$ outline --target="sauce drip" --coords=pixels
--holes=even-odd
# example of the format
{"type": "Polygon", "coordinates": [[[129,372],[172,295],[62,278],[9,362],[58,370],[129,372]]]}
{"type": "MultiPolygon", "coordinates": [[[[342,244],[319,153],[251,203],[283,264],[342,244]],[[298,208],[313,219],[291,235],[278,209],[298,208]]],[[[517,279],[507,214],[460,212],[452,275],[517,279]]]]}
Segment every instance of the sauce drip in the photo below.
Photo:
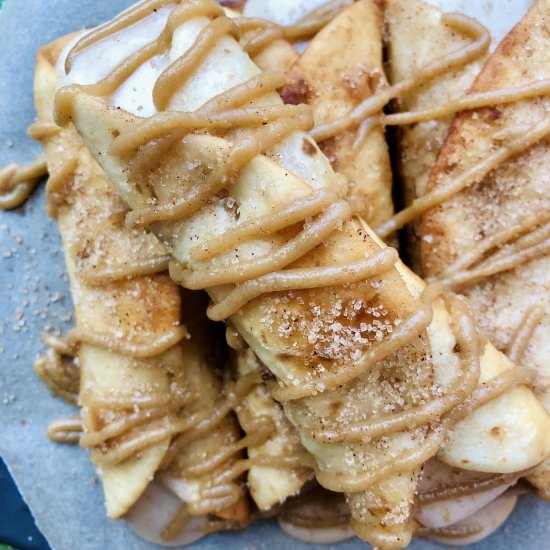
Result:
{"type": "Polygon", "coordinates": [[[352,4],[352,0],[331,0],[307,14],[294,24],[284,26],[263,19],[242,17],[234,19],[239,28],[240,33],[246,36],[241,41],[242,48],[252,57],[256,56],[276,40],[282,39],[291,42],[307,39],[315,34],[325,26],[343,9],[352,4]],[[245,33],[251,33],[250,37],[245,33]]]}
{"type": "Polygon", "coordinates": [[[189,336],[185,326],[177,326],[166,331],[159,337],[155,340],[142,342],[132,341],[120,339],[116,334],[99,333],[88,327],[80,327],[72,329],[68,335],[69,342],[80,343],[84,343],[100,347],[106,349],[111,352],[139,359],[151,358],[159,355],[167,351],[179,343],[185,338],[189,336]]]}
{"type": "Polygon", "coordinates": [[[83,432],[83,428],[82,423],[79,417],[69,417],[52,421],[48,426],[47,434],[50,440],[62,444],[77,444],[80,442],[83,432]]]}
{"type": "Polygon", "coordinates": [[[107,267],[103,269],[97,269],[85,271],[81,269],[81,277],[87,284],[99,286],[122,280],[126,280],[139,277],[161,273],[168,270],[170,256],[166,255],[161,256],[139,257],[135,263],[111,264],[107,267]]]}
{"type": "Polygon", "coordinates": [[[78,399],[80,380],[80,370],[78,364],[74,360],[76,356],[76,348],[65,339],[49,335],[45,335],[44,340],[48,347],[46,354],[38,359],[33,366],[35,372],[39,377],[51,390],[54,394],[69,403],[75,405],[78,403],[78,399]]]}
{"type": "Polygon", "coordinates": [[[7,210],[16,208],[22,205],[30,196],[38,184],[47,174],[47,167],[45,161],[40,159],[25,167],[20,167],[15,164],[9,165],[0,171],[0,209],[7,210]]]}

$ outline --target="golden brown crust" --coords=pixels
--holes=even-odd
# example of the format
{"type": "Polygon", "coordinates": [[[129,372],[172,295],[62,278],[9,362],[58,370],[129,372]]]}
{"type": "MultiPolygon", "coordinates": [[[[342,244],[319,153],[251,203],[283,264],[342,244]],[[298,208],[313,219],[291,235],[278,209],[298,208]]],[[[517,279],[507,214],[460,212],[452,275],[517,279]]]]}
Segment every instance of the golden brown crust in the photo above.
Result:
{"type": "MultiPolygon", "coordinates": [[[[387,0],[385,14],[387,43],[389,59],[388,76],[392,85],[409,78],[421,67],[468,44],[470,39],[457,33],[442,20],[443,13],[435,7],[418,0],[387,0]]],[[[400,188],[403,193],[405,206],[426,193],[431,171],[447,135],[452,119],[448,117],[401,127],[396,130],[397,164],[400,188]]],[[[396,111],[418,111],[447,103],[463,96],[470,88],[481,68],[484,57],[461,68],[446,72],[396,101],[396,111]]],[[[420,274],[419,241],[421,237],[417,222],[407,227],[407,247],[413,268],[420,274]]]]}
{"type": "MultiPolygon", "coordinates": [[[[480,242],[501,230],[517,225],[530,216],[547,213],[550,209],[548,174],[550,170],[549,141],[544,140],[535,146],[505,162],[481,181],[427,214],[422,221],[422,266],[427,275],[440,275],[451,264],[480,242]]],[[[510,340],[525,314],[534,305],[543,306],[545,313],[527,349],[524,359],[525,363],[537,369],[545,381],[549,374],[550,354],[546,336],[550,327],[550,257],[541,256],[512,270],[497,274],[463,290],[468,297],[482,328],[498,348],[506,351],[510,340]]],[[[516,129],[520,134],[550,115],[550,102],[546,97],[462,113],[455,118],[430,180],[430,190],[442,184],[500,147],[497,131],[516,129]]],[[[538,0],[520,23],[508,34],[487,63],[474,84],[473,91],[477,92],[521,85],[550,77],[550,64],[548,53],[550,35],[546,23],[550,15],[550,1],[538,0]]],[[[548,493],[548,466],[544,467],[531,479],[543,492],[548,493]]],[[[550,405],[550,396],[545,383],[539,386],[537,394],[548,409],[550,405]]]]}
{"type": "MultiPolygon", "coordinates": [[[[379,4],[371,0],[361,0],[345,10],[315,36],[304,53],[289,72],[289,82],[281,92],[284,102],[293,104],[306,103],[312,106],[316,125],[332,121],[347,114],[362,101],[373,94],[386,83],[382,60],[382,40],[383,12],[379,4]]],[[[353,146],[357,133],[355,129],[342,132],[336,137],[320,143],[320,147],[331,162],[334,168],[349,180],[349,199],[367,222],[375,226],[387,220],[393,213],[391,190],[391,169],[383,129],[376,128],[371,131],[360,148],[354,152],[353,146]]]]}
{"type": "MultiPolygon", "coordinates": [[[[74,127],[69,126],[43,141],[50,174],[55,174],[70,157],[78,160],[77,170],[67,177],[61,193],[57,194],[58,218],[76,313],[76,324],[79,329],[114,335],[120,340],[154,342],[181,323],[181,290],[165,273],[140,276],[95,285],[88,282],[88,274],[107,269],[116,264],[131,264],[141,256],[166,254],[165,249],[155,237],[142,231],[127,229],[124,224],[125,206],[115,194],[107,177],[85,148],[74,127]]],[[[219,396],[220,384],[206,358],[204,342],[199,338],[193,337],[182,346],[177,346],[152,358],[138,360],[89,344],[80,345],[81,384],[80,401],[84,426],[90,434],[126,414],[95,405],[98,396],[108,398],[119,393],[174,392],[184,378],[186,389],[201,396],[201,406],[212,407],[219,396]]],[[[113,518],[122,517],[136,501],[152,479],[168,449],[169,436],[119,464],[102,464],[102,452],[124,442],[125,434],[92,452],[92,460],[97,462],[104,487],[108,515],[113,518]]],[[[52,122],[53,100],[58,77],[54,68],[55,62],[74,34],[59,39],[38,51],[35,84],[35,100],[39,121],[52,122]]],[[[239,434],[233,418],[227,417],[216,431],[197,439],[177,457],[184,462],[190,452],[198,448],[205,456],[220,449],[220,439],[228,445],[237,440],[239,434]]],[[[248,498],[242,491],[237,502],[219,512],[220,517],[242,521],[248,517],[248,498]]],[[[192,335],[201,334],[208,329],[190,321],[192,335]]],[[[194,300],[187,298],[184,314],[188,317],[194,300]]],[[[142,428],[142,433],[159,428],[154,421],[142,428]]]]}
{"type": "MultiPolygon", "coordinates": [[[[473,186],[454,199],[428,213],[423,219],[422,234],[431,237],[422,243],[423,264],[427,275],[437,274],[458,257],[469,245],[466,241],[461,249],[457,235],[457,227],[449,218],[451,213],[460,207],[467,216],[466,224],[471,224],[473,233],[470,237],[474,240],[490,232],[492,225],[498,224],[502,213],[499,209],[489,209],[495,193],[499,194],[502,203],[509,202],[524,210],[530,200],[518,185],[508,182],[505,189],[504,182],[496,183],[494,173],[480,184],[473,186]],[[501,197],[505,192],[512,193],[519,197],[501,197]],[[483,217],[477,207],[485,207],[483,217]]],[[[428,190],[432,189],[470,165],[493,149],[496,143],[491,136],[497,130],[522,124],[529,126],[539,120],[550,108],[545,100],[527,100],[503,107],[494,107],[459,114],[454,119],[429,181],[428,190]]],[[[478,92],[525,84],[537,79],[542,79],[549,71],[545,53],[545,42],[549,36],[543,21],[550,11],[550,3],[544,0],[536,3],[525,17],[505,38],[487,62],[475,82],[471,92],[478,92]]],[[[499,176],[510,174],[533,150],[516,159],[512,159],[496,171],[499,176]]],[[[544,144],[533,149],[541,152],[544,144]]]]}

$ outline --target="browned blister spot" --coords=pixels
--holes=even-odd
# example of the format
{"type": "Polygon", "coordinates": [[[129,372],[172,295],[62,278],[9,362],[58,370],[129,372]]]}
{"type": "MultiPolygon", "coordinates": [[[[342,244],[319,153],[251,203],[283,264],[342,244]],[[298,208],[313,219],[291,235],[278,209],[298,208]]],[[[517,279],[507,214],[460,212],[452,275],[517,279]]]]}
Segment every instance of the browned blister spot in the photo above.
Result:
{"type": "Polygon", "coordinates": [[[288,81],[282,89],[281,88],[280,94],[285,104],[290,104],[295,105],[308,103],[311,96],[311,88],[303,77],[294,75],[290,72],[288,81]]]}
{"type": "Polygon", "coordinates": [[[315,155],[317,153],[317,149],[315,145],[308,139],[303,137],[302,150],[306,155],[311,156],[315,155]]]}

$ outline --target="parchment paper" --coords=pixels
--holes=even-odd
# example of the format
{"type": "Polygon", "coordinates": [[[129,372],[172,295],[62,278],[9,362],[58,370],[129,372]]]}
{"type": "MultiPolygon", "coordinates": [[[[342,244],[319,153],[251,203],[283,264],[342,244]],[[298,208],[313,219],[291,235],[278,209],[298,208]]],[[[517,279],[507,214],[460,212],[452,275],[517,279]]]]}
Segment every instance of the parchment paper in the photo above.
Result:
{"type": "MultiPolygon", "coordinates": [[[[32,363],[42,347],[38,336],[47,329],[65,330],[70,324],[71,305],[64,273],[64,265],[56,226],[45,214],[44,195],[41,190],[19,211],[0,214],[0,455],[5,459],[38,523],[54,550],[142,550],[155,547],[137,539],[122,522],[108,521],[105,516],[101,489],[85,451],[78,448],[51,444],[45,435],[48,421],[58,416],[76,413],[71,407],[54,398],[32,373],[32,363]]],[[[25,129],[33,121],[32,85],[35,50],[42,44],[75,29],[100,23],[130,4],[130,0],[7,0],[0,13],[0,166],[12,161],[24,162],[32,160],[39,147],[26,136],[25,129]]],[[[474,547],[478,550],[541,550],[550,546],[550,506],[532,497],[523,497],[521,503],[503,529],[489,539],[474,547]]],[[[213,535],[195,545],[201,550],[232,549],[315,548],[290,539],[273,522],[263,522],[242,533],[213,535]]],[[[528,0],[496,0],[492,2],[476,0],[437,0],[449,9],[465,8],[493,26],[501,34],[515,22],[525,10],[528,0]]],[[[414,550],[433,550],[445,547],[418,539],[410,546],[414,550]]],[[[351,541],[333,547],[344,549],[365,548],[364,543],[351,541]]]]}

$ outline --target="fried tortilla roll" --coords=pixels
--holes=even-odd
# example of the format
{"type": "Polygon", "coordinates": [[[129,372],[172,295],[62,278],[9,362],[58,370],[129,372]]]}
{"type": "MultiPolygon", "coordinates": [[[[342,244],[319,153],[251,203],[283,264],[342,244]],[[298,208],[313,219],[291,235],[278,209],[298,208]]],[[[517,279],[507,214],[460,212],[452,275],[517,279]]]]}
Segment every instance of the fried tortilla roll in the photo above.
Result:
{"type": "Polygon", "coordinates": [[[167,244],[174,258],[170,275],[187,288],[206,288],[212,300],[208,315],[213,319],[228,319],[277,380],[271,390],[298,431],[303,445],[314,456],[316,479],[328,489],[346,494],[351,510],[353,528],[361,537],[384,549],[405,547],[413,533],[412,507],[421,465],[436,453],[447,462],[486,472],[519,471],[533,466],[549,454],[548,416],[525,385],[529,373],[515,367],[477,334],[464,303],[449,294],[439,298],[437,286],[428,288],[399,262],[395,251],[385,246],[342,198],[344,178],[334,173],[327,158],[304,131],[312,128],[312,114],[307,106],[284,105],[274,90],[280,86],[279,79],[256,68],[237,41],[239,21],[229,21],[214,2],[204,0],[179,2],[165,21],[164,31],[144,37],[141,44],[125,40],[126,33],[159,17],[158,2],[141,4],[82,39],[67,56],[67,76],[56,98],[56,117],[60,124],[74,123],[90,151],[107,172],[117,192],[132,209],[125,221],[131,226],[148,226],[167,244]],[[87,71],[91,65],[97,70],[92,79],[87,71]],[[498,440],[490,431],[498,426],[498,440]]]}
{"type": "MultiPolygon", "coordinates": [[[[285,416],[280,405],[273,400],[265,384],[260,384],[247,396],[236,410],[239,423],[249,438],[247,449],[250,465],[247,476],[247,485],[255,504],[261,512],[268,511],[285,502],[287,498],[298,494],[304,483],[313,477],[313,460],[302,445],[295,429],[285,416]]],[[[239,348],[234,354],[234,360],[239,378],[261,371],[266,376],[269,372],[261,364],[257,357],[241,338],[233,336],[232,341],[239,340],[239,348]]]]}
{"type": "MultiPolygon", "coordinates": [[[[67,39],[62,39],[39,51],[36,68],[35,97],[39,119],[32,131],[44,144],[50,174],[48,189],[49,208],[59,222],[76,313],[76,328],[69,334],[66,351],[77,347],[81,374],[79,399],[83,428],[80,445],[90,450],[104,489],[107,512],[110,517],[119,518],[128,512],[155,476],[171,488],[191,515],[213,514],[237,522],[247,520],[247,502],[234,471],[239,452],[239,432],[221,391],[221,386],[206,352],[212,346],[206,324],[191,323],[194,318],[200,318],[206,305],[187,292],[182,305],[179,289],[164,272],[167,266],[166,249],[151,235],[124,227],[125,206],[115,195],[104,173],[84,147],[78,135],[71,126],[61,129],[52,122],[52,107],[58,77],[53,65],[67,39]],[[181,310],[189,321],[186,327],[180,323],[181,310]]],[[[37,367],[42,372],[61,364],[59,354],[53,351],[37,367]]]]}
{"type": "MultiPolygon", "coordinates": [[[[253,438],[248,446],[247,451],[251,464],[247,474],[247,484],[251,497],[260,511],[268,511],[277,505],[282,504],[290,496],[298,494],[303,484],[312,477],[311,458],[301,444],[294,428],[286,418],[279,404],[275,403],[266,388],[259,384],[244,400],[242,405],[236,411],[241,427],[253,438]],[[257,424],[267,418],[271,419],[263,429],[271,431],[270,438],[255,440],[262,427],[257,424]]],[[[271,71],[285,73],[293,66],[299,56],[289,41],[279,38],[259,48],[253,57],[254,62],[264,71],[271,71]]],[[[262,368],[258,359],[234,329],[228,328],[228,341],[237,347],[235,355],[237,376],[245,376],[262,368]]],[[[243,14],[228,9],[244,6],[233,6],[229,3],[221,3],[226,6],[225,14],[236,19],[243,14]]],[[[253,41],[259,30],[253,28],[248,32],[242,34],[244,43],[253,41]]]]}
{"type": "MultiPolygon", "coordinates": [[[[548,145],[550,103],[547,98],[521,100],[507,105],[500,105],[496,99],[494,107],[462,113],[456,117],[431,177],[429,187],[436,192],[461,179],[469,185],[459,193],[451,195],[439,206],[427,213],[422,222],[422,264],[426,275],[444,280],[446,284],[467,296],[482,328],[501,350],[509,350],[514,359],[537,370],[536,390],[543,403],[549,408],[548,378],[550,374],[550,350],[548,340],[550,325],[550,240],[550,186],[547,175],[549,166],[548,145]]],[[[506,37],[488,61],[473,88],[472,93],[496,91],[513,87],[532,88],[550,79],[550,61],[547,54],[550,43],[544,22],[550,15],[550,1],[540,0],[535,3],[529,13],[506,37]]],[[[550,497],[550,464],[546,463],[529,478],[544,496],[550,497]]]]}
{"type": "MultiPolygon", "coordinates": [[[[392,85],[413,76],[417,69],[467,45],[471,39],[462,35],[445,23],[443,14],[439,9],[419,0],[390,0],[386,2],[385,17],[387,33],[386,38],[388,49],[388,77],[392,85]]],[[[452,113],[444,117],[420,122],[399,128],[396,137],[398,177],[402,186],[405,205],[426,193],[431,170],[446,137],[453,117],[452,113]]],[[[419,111],[460,99],[471,87],[483,64],[485,55],[470,63],[447,72],[396,100],[397,111],[419,111]]],[[[418,229],[414,223],[408,227],[407,245],[415,271],[420,272],[418,229]]]]}
{"type": "MultiPolygon", "coordinates": [[[[282,92],[284,103],[297,104],[303,103],[311,105],[316,125],[328,123],[348,114],[361,102],[387,84],[383,69],[382,46],[383,13],[378,3],[371,0],[361,0],[343,11],[315,36],[288,74],[288,82],[282,92]]],[[[386,221],[393,213],[391,190],[392,178],[388,152],[383,128],[362,128],[358,133],[352,128],[320,143],[321,149],[331,162],[334,169],[346,177],[349,185],[347,198],[354,209],[370,225],[376,226],[386,221]]]]}

